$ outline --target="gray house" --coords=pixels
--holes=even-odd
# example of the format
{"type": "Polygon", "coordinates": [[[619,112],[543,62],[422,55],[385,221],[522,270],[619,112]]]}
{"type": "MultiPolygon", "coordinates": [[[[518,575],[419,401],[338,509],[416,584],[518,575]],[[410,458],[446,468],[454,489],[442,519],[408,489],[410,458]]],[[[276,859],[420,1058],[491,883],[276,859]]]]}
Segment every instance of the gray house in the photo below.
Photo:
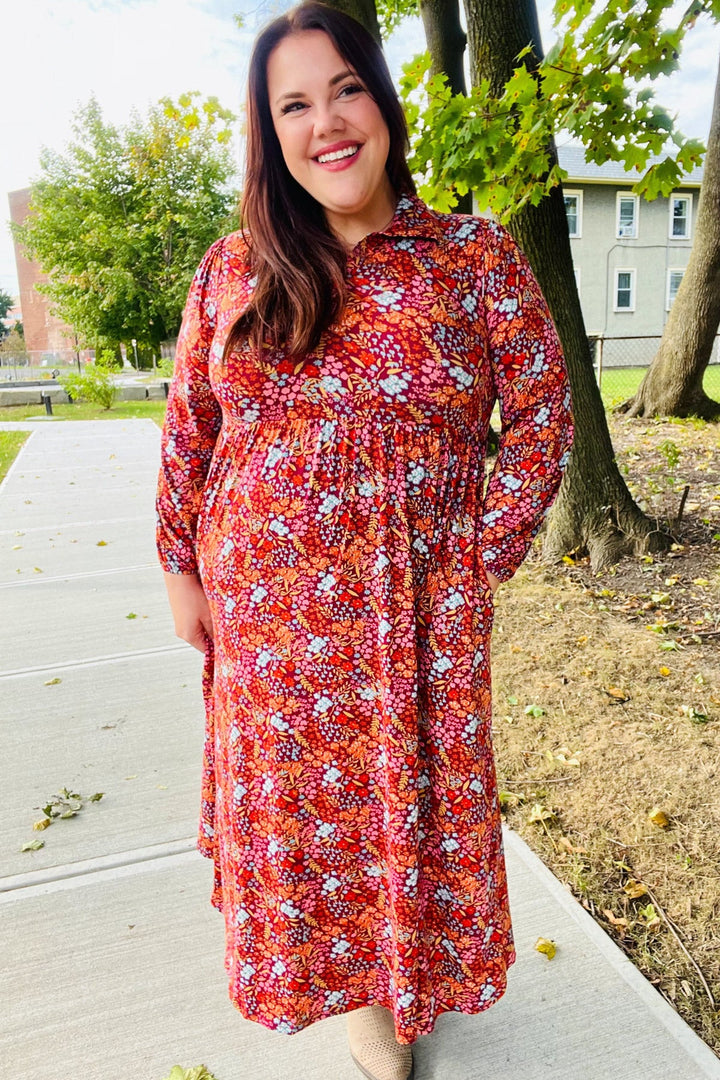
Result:
{"type": "Polygon", "coordinates": [[[610,161],[601,165],[586,163],[582,147],[568,146],[559,148],[559,161],[569,175],[563,186],[576,277],[588,335],[604,337],[603,361],[607,366],[644,365],[652,359],[689,257],[703,169],[696,168],[669,197],[648,202],[630,191],[638,174],[625,172],[621,164],[610,161]]]}

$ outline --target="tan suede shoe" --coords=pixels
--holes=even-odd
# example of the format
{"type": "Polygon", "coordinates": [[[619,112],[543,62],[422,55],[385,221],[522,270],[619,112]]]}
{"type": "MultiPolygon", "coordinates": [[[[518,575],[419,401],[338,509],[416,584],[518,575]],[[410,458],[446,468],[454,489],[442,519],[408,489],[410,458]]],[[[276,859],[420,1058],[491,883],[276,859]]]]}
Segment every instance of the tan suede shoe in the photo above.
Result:
{"type": "Polygon", "coordinates": [[[356,1065],[367,1080],[413,1080],[414,1066],[411,1046],[396,1042],[393,1016],[390,1009],[375,1005],[354,1010],[347,1014],[348,1035],[351,1054],[356,1065]]]}

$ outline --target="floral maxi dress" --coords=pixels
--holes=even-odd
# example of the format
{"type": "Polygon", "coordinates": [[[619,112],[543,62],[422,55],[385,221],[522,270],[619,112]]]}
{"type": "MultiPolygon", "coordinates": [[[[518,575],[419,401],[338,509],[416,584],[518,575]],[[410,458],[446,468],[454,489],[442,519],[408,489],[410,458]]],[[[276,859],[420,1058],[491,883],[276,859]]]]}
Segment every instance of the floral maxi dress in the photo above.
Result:
{"type": "Polygon", "coordinates": [[[365,237],[349,254],[347,309],[301,364],[272,351],[260,358],[247,345],[222,362],[223,341],[252,294],[245,238],[237,232],[213,244],[195,276],[186,308],[164,426],[158,496],[158,549],[164,570],[199,574],[210,605],[215,639],[204,660],[206,728],[200,849],[216,866],[212,903],[224,913],[230,998],[245,1017],[290,1034],[324,1017],[374,1003],[392,1008],[399,1042],[413,1042],[445,1011],[479,1012],[501,998],[514,953],[492,744],[489,657],[493,604],[486,569],[505,582],[519,567],[558,488],[571,440],[570,398],[564,362],[546,304],[522,253],[504,228],[480,218],[434,212],[413,196],[404,195],[388,228],[365,237]],[[484,494],[484,444],[495,398],[503,421],[499,454],[484,494]]]}

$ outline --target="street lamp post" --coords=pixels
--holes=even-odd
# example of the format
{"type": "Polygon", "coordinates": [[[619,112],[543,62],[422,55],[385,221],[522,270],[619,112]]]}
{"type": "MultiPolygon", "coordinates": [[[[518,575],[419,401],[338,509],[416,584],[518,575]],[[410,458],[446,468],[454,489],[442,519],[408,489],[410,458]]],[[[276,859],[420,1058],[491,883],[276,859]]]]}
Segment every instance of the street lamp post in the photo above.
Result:
{"type": "Polygon", "coordinates": [[[134,337],[131,341],[134,353],[136,371],[139,371],[138,359],[137,350],[137,341],[134,337]]]}

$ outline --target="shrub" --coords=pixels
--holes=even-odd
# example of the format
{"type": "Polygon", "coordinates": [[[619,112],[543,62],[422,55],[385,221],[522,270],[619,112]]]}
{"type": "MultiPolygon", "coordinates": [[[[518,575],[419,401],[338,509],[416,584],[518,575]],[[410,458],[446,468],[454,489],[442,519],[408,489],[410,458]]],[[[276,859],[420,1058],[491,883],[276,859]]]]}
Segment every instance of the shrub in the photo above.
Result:
{"type": "Polygon", "coordinates": [[[96,404],[107,410],[111,408],[117,393],[117,388],[114,383],[110,371],[101,364],[89,364],[82,373],[70,373],[60,377],[59,381],[64,390],[74,399],[82,400],[96,404]]]}

